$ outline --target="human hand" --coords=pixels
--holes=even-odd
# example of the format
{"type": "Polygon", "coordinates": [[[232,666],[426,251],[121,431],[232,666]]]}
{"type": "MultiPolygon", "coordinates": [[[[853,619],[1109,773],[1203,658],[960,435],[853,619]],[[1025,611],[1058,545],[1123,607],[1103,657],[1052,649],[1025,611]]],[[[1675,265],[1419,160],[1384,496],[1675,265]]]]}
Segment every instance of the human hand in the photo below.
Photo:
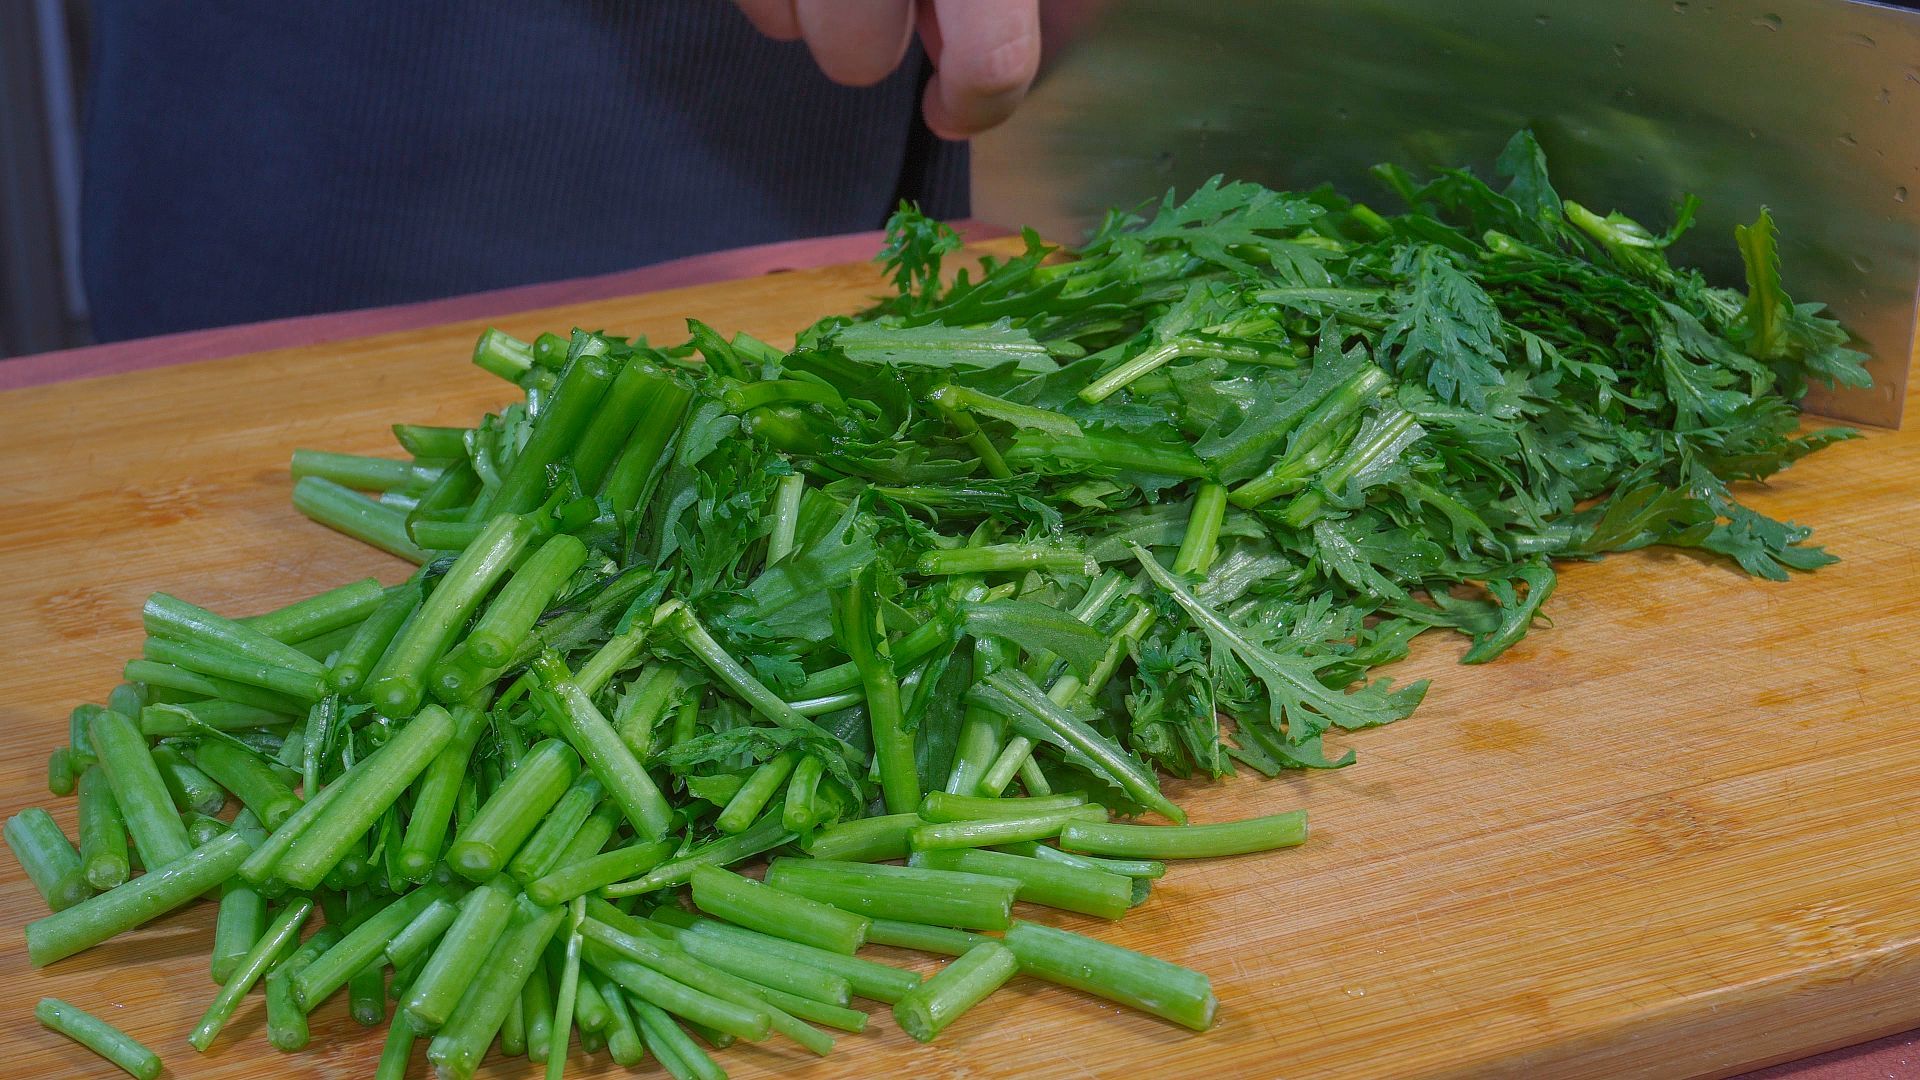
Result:
{"type": "Polygon", "coordinates": [[[779,41],[804,40],[822,71],[833,81],[850,86],[869,86],[882,80],[898,66],[916,28],[936,71],[923,96],[922,109],[927,126],[943,139],[966,139],[1006,120],[1023,99],[1037,71],[1041,50],[1039,0],[734,0],[759,31],[779,41]]]}

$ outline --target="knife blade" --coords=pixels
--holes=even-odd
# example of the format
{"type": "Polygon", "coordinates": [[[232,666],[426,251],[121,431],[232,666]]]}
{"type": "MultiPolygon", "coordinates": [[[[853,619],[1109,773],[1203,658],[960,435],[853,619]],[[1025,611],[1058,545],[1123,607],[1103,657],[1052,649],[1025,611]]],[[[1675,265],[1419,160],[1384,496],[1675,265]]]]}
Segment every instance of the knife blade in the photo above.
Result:
{"type": "Polygon", "coordinates": [[[1672,253],[1722,285],[1743,283],[1731,229],[1771,206],[1782,230],[1782,261],[1794,299],[1826,301],[1872,355],[1872,389],[1810,395],[1808,409],[1859,423],[1898,427],[1912,355],[1920,268],[1920,13],[1860,0],[1456,0],[1440,6],[1424,0],[1111,0],[1077,9],[1069,41],[1049,43],[1049,60],[1023,108],[1007,124],[974,140],[973,216],[1072,243],[1109,207],[1134,205],[1177,187],[1183,193],[1216,173],[1288,189],[1328,183],[1355,197],[1386,201],[1366,170],[1381,161],[1428,171],[1465,164],[1488,177],[1501,146],[1517,129],[1531,126],[1545,147],[1562,192],[1599,210],[1618,209],[1660,229],[1686,192],[1704,200],[1699,223],[1672,253]]]}

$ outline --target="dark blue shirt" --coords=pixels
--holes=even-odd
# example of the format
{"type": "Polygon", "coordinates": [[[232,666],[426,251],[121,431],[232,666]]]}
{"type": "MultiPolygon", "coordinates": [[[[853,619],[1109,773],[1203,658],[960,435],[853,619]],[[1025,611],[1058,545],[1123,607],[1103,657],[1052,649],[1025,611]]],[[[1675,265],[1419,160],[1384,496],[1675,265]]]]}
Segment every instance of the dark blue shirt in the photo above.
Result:
{"type": "Polygon", "coordinates": [[[927,65],[917,49],[885,83],[861,90],[833,86],[815,68],[803,44],[767,41],[725,0],[527,0],[515,3],[341,0],[270,4],[224,0],[98,0],[85,153],[83,263],[99,339],[108,340],[243,321],[423,299],[501,286],[601,273],[733,246],[878,227],[899,197],[913,198],[941,217],[966,213],[965,145],[937,141],[919,121],[917,104],[927,65]]]}

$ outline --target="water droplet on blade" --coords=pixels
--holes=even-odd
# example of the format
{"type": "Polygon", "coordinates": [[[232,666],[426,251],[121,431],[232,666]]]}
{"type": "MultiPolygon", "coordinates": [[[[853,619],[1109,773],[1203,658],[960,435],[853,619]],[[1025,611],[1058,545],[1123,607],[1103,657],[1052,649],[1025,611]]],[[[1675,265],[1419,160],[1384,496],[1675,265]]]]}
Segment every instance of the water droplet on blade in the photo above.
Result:
{"type": "Polygon", "coordinates": [[[1785,21],[1777,14],[1768,14],[1752,20],[1752,25],[1773,31],[1781,30],[1785,21]]]}

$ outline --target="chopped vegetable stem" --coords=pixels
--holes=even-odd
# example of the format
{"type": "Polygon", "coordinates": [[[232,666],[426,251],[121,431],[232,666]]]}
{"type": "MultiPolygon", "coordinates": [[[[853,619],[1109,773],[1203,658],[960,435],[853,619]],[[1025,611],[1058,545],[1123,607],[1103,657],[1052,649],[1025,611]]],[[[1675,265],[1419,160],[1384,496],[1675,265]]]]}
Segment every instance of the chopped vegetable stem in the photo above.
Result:
{"type": "Polygon", "coordinates": [[[409,880],[422,881],[440,859],[445,838],[451,825],[454,806],[467,773],[474,747],[486,728],[486,714],[470,706],[456,706],[450,712],[455,722],[453,734],[421,775],[398,856],[399,867],[409,880]]]}
{"type": "Polygon", "coordinates": [[[24,871],[51,910],[58,912],[73,907],[94,894],[84,874],[81,856],[51,816],[43,809],[31,807],[8,819],[3,829],[5,841],[24,871]]]}
{"type": "Polygon", "coordinates": [[[88,727],[115,800],[123,815],[135,849],[144,865],[150,868],[164,866],[182,858],[193,848],[145,738],[130,719],[112,711],[96,715],[88,727]]]}
{"type": "Polygon", "coordinates": [[[548,539],[513,572],[466,639],[466,646],[481,663],[501,666],[511,659],[546,608],[588,557],[588,549],[578,538],[562,533],[548,539]]]}
{"type": "Polygon", "coordinates": [[[690,879],[693,903],[701,910],[747,929],[837,952],[852,954],[865,942],[869,920],[711,865],[694,869],[690,879]]]}
{"type": "Polygon", "coordinates": [[[599,945],[591,953],[594,966],[616,980],[634,997],[688,1020],[747,1041],[763,1041],[771,1032],[771,1016],[764,1005],[743,1005],[720,998],[669,977],[645,965],[630,961],[599,945]]]}
{"type": "Polygon", "coordinates": [[[663,840],[636,843],[558,866],[547,874],[525,885],[527,896],[546,905],[557,905],[652,869],[672,856],[677,846],[673,841],[663,840]]]}
{"type": "Polygon", "coordinates": [[[293,999],[290,978],[339,940],[342,932],[336,927],[323,927],[292,953],[279,961],[268,973],[265,980],[265,998],[269,1041],[276,1048],[286,1053],[304,1049],[310,1039],[310,1030],[306,1013],[293,999]]]}
{"type": "Polygon", "coordinates": [[[926,823],[917,813],[907,812],[844,821],[820,831],[805,846],[808,853],[818,859],[858,862],[875,862],[906,857],[910,851],[909,836],[912,830],[926,823]]]}
{"type": "MultiPolygon", "coordinates": [[[[764,955],[793,961],[846,979],[853,994],[891,1004],[908,988],[920,982],[920,977],[913,972],[857,957],[853,957],[818,949],[709,920],[691,919],[688,934],[706,935],[758,950],[764,955]]],[[[666,916],[668,912],[660,911],[655,917],[666,916]]]]}
{"type": "Polygon", "coordinates": [[[564,949],[562,973],[556,990],[551,1023],[551,1033],[545,1059],[547,1080],[561,1080],[579,995],[582,944],[579,904],[570,913],[564,949]]]}
{"type": "Polygon", "coordinates": [[[1201,858],[1243,854],[1299,845],[1307,838],[1307,815],[1303,810],[1219,824],[1176,826],[1149,826],[1099,822],[1072,822],[1060,832],[1061,847],[1069,851],[1125,858],[1162,859],[1201,858]]]}
{"type": "Polygon", "coordinates": [[[798,756],[796,751],[788,750],[776,755],[758,767],[722,809],[714,823],[720,831],[731,834],[744,831],[760,814],[793,770],[798,756]]]}
{"type": "Polygon", "coordinates": [[[887,919],[873,919],[868,940],[874,944],[886,945],[958,957],[978,944],[995,940],[985,935],[953,928],[887,919]]]}
{"type": "Polygon", "coordinates": [[[242,625],[281,642],[298,643],[335,631],[354,627],[371,615],[386,598],[387,592],[375,578],[366,578],[303,599],[266,613],[237,620],[242,625]]]}
{"type": "Polygon", "coordinates": [[[613,954],[652,969],[659,974],[719,999],[749,1010],[764,1011],[768,1017],[768,1029],[793,1040],[812,1052],[823,1056],[831,1050],[834,1041],[830,1037],[808,1026],[769,1001],[764,988],[703,963],[667,942],[627,934],[598,921],[590,921],[585,925],[587,934],[602,957],[613,954]]]}
{"type": "Polygon", "coordinates": [[[264,760],[234,743],[211,739],[202,741],[196,749],[193,760],[213,781],[236,797],[269,830],[276,828],[300,807],[300,799],[264,760]]]}
{"type": "Polygon", "coordinates": [[[1019,882],[1015,899],[1110,919],[1119,919],[1132,907],[1133,879],[1103,870],[1076,867],[997,851],[973,849],[916,852],[911,864],[1007,878],[1019,882]]]}
{"type": "Polygon", "coordinates": [[[567,678],[564,666],[548,655],[535,661],[534,667],[544,681],[544,690],[559,707],[545,710],[545,715],[560,729],[584,763],[605,786],[610,798],[620,806],[630,825],[644,838],[651,839],[665,835],[673,810],[633,752],[602,713],[593,705],[590,696],[567,678]]]}
{"type": "Polygon", "coordinates": [[[265,974],[268,968],[282,953],[297,947],[299,931],[312,911],[315,903],[309,898],[299,897],[289,902],[237,966],[207,1009],[187,1041],[196,1049],[203,1052],[209,1048],[244,996],[265,974]]]}
{"type": "Polygon", "coordinates": [[[675,1080],[725,1080],[726,1074],[713,1060],[672,1018],[667,1011],[636,995],[630,997],[631,1007],[648,1048],[675,1080]]]}
{"type": "Polygon", "coordinates": [[[741,834],[725,836],[690,850],[685,854],[660,865],[636,878],[607,886],[601,890],[602,895],[611,898],[642,894],[686,882],[697,868],[703,866],[727,866],[794,840],[796,835],[785,830],[778,813],[770,813],[741,834]]]}
{"type": "Polygon", "coordinates": [[[882,868],[873,864],[844,864],[832,867],[817,866],[818,860],[781,859],[769,867],[768,879],[775,888],[862,916],[982,930],[1005,930],[1019,883],[1012,879],[950,872],[942,869],[886,866],[896,872],[883,875],[863,872],[882,868]]]}
{"type": "Polygon", "coordinates": [[[294,507],[311,520],[418,565],[427,561],[427,555],[408,535],[405,512],[379,503],[325,478],[310,476],[299,480],[293,485],[292,498],[294,507]]]}
{"type": "Polygon", "coordinates": [[[387,944],[429,905],[449,895],[447,886],[429,883],[387,904],[347,931],[340,941],[291,977],[294,1000],[309,1013],[363,970],[383,957],[387,944]]]}
{"type": "Polygon", "coordinates": [[[155,1053],[121,1030],[87,1012],[57,998],[45,997],[40,1000],[35,1009],[36,1018],[43,1027],[72,1039],[139,1080],[156,1080],[162,1070],[162,1062],[155,1053]]]}
{"type": "Polygon", "coordinates": [[[580,757],[563,741],[551,738],[533,747],[485,802],[473,820],[460,830],[447,853],[447,863],[458,873],[477,883],[499,874],[551,808],[558,802],[575,779],[580,757]]]}
{"type": "Polygon", "coordinates": [[[386,744],[359,763],[338,782],[347,792],[325,808],[298,834],[274,868],[274,874],[297,888],[311,889],[340,862],[354,842],[361,837],[440,752],[453,735],[454,720],[445,710],[432,705],[422,710],[386,744]]]}
{"type": "MultiPolygon", "coordinates": [[[[210,972],[214,983],[224,984],[267,929],[267,905],[265,896],[250,883],[237,876],[221,884],[210,965],[210,972]]],[[[257,846],[266,836],[251,811],[242,811],[235,821],[235,830],[240,831],[250,844],[257,846]]]]}
{"type": "Polygon", "coordinates": [[[178,744],[163,743],[152,747],[151,755],[175,808],[184,817],[190,818],[194,815],[209,816],[218,813],[225,805],[227,792],[185,757],[178,744]]]}
{"type": "Polygon", "coordinates": [[[38,968],[85,950],[156,918],[217,886],[234,873],[250,852],[247,841],[240,832],[229,832],[186,854],[125,883],[58,912],[26,924],[25,933],[29,961],[38,968]]]}
{"type": "Polygon", "coordinates": [[[542,955],[564,917],[564,910],[540,908],[523,898],[515,906],[511,922],[468,985],[453,1012],[432,1038],[427,1051],[428,1060],[445,1074],[471,1075],[497,1034],[513,1000],[518,998],[531,973],[540,966],[542,955]]]}
{"type": "Polygon", "coordinates": [[[530,519],[514,514],[501,514],[490,519],[479,537],[461,553],[398,634],[366,682],[365,692],[370,701],[393,715],[409,715],[420,706],[428,670],[450,647],[462,624],[530,543],[535,529],[530,519]]]}
{"type": "Polygon", "coordinates": [[[84,771],[78,781],[78,825],[82,871],[87,883],[97,890],[110,889],[126,881],[130,871],[126,823],[103,768],[97,764],[84,771]]]}
{"type": "Polygon", "coordinates": [[[455,902],[444,896],[432,900],[387,941],[383,949],[386,962],[398,970],[405,968],[424,955],[439,941],[457,917],[459,909],[455,902]]]}
{"type": "Polygon", "coordinates": [[[650,386],[639,415],[626,444],[608,470],[599,491],[617,515],[630,516],[643,509],[642,501],[654,482],[665,452],[675,439],[693,396],[692,389],[664,370],[648,366],[650,386]]]}
{"type": "Polygon", "coordinates": [[[1201,1032],[1212,1025],[1218,1005],[1207,976],[1191,969],[1078,934],[1018,920],[1003,938],[1004,946],[1015,954],[1022,972],[1088,992],[1174,1022],[1201,1032]]]}
{"type": "Polygon", "coordinates": [[[976,945],[944,967],[932,977],[908,992],[893,1008],[894,1015],[904,1030],[919,1042],[930,1042],[951,1023],[1008,981],[1018,969],[1018,962],[1012,952],[998,942],[987,941],[976,945]]]}
{"type": "Polygon", "coordinates": [[[502,874],[470,891],[460,902],[457,916],[432,952],[427,964],[408,990],[402,1006],[425,1030],[437,1029],[446,1022],[468,986],[493,953],[514,914],[516,893],[512,881],[502,874]]]}
{"type": "Polygon", "coordinates": [[[908,834],[910,848],[915,851],[949,848],[985,847],[1005,843],[1048,839],[1058,836],[1067,823],[1079,820],[1105,820],[1106,810],[1098,805],[1090,804],[1049,811],[1042,811],[1022,815],[926,824],[915,827],[908,834]]]}
{"type": "Polygon", "coordinates": [[[337,693],[352,694],[357,692],[401,628],[413,614],[422,600],[422,590],[417,582],[410,581],[387,593],[376,608],[354,629],[353,636],[341,648],[329,667],[327,676],[329,687],[337,693]]]}
{"type": "MultiPolygon", "coordinates": [[[[505,868],[510,875],[524,884],[554,868],[574,837],[605,796],[605,787],[589,771],[575,776],[572,784],[541,820],[534,832],[508,862],[505,868]]],[[[550,907],[553,902],[541,901],[550,907]]]]}

